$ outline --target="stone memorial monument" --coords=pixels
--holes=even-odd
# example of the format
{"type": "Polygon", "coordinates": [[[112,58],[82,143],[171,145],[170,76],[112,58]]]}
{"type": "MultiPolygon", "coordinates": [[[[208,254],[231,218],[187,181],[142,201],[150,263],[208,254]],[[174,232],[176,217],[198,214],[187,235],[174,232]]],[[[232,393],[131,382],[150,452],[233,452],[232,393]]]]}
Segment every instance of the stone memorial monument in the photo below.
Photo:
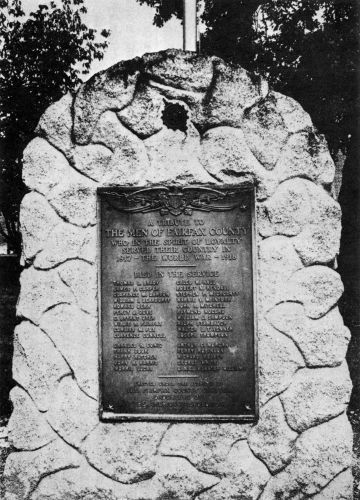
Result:
{"type": "Polygon", "coordinates": [[[344,289],[336,269],[341,217],[339,205],[330,195],[335,168],[323,137],[318,135],[309,117],[296,101],[269,89],[265,80],[213,57],[203,57],[187,51],[169,50],[120,63],[90,78],[75,95],[67,95],[49,107],[41,118],[34,139],[24,151],[23,179],[29,190],[20,206],[23,243],[21,290],[17,308],[13,368],[16,385],[10,394],[14,408],[8,427],[12,451],[5,466],[6,500],[199,500],[352,499],[352,431],[345,412],[352,387],[345,358],[349,336],[336,305],[344,289]]]}

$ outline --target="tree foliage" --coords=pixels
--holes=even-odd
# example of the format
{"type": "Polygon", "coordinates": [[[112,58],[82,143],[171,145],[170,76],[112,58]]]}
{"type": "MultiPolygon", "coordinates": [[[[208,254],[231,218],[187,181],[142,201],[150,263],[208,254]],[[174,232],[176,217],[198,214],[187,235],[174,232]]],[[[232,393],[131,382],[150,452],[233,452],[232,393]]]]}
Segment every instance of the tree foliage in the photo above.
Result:
{"type": "Polygon", "coordinates": [[[340,1],[336,0],[283,0],[279,2],[268,1],[261,6],[261,14],[263,21],[258,24],[257,56],[256,65],[259,70],[268,75],[274,86],[284,93],[297,99],[310,114],[318,129],[326,135],[332,151],[347,150],[350,138],[354,133],[359,109],[357,68],[359,64],[359,41],[360,27],[357,0],[340,1]]]}
{"type": "Polygon", "coordinates": [[[4,217],[6,227],[0,228],[8,241],[10,251],[19,252],[18,212],[20,200],[24,193],[24,188],[21,182],[21,160],[23,149],[31,139],[40,116],[48,106],[68,91],[74,91],[81,80],[81,76],[87,74],[94,59],[101,59],[107,44],[108,30],[103,30],[100,36],[83,22],[83,15],[87,13],[83,0],[60,0],[56,3],[52,1],[49,5],[39,5],[37,10],[26,17],[22,8],[21,0],[0,0],[0,97],[1,101],[0,116],[0,189],[1,203],[0,208],[4,217]]]}
{"type": "MultiPolygon", "coordinates": [[[[265,75],[276,89],[295,98],[311,115],[316,127],[327,136],[331,150],[346,149],[356,124],[356,116],[359,112],[357,66],[359,62],[359,37],[360,29],[358,0],[203,0],[201,19],[205,29],[201,45],[202,50],[205,54],[214,55],[265,75]]],[[[172,16],[182,17],[182,2],[174,2],[170,0],[136,0],[156,8],[154,24],[160,26],[172,16]]]]}

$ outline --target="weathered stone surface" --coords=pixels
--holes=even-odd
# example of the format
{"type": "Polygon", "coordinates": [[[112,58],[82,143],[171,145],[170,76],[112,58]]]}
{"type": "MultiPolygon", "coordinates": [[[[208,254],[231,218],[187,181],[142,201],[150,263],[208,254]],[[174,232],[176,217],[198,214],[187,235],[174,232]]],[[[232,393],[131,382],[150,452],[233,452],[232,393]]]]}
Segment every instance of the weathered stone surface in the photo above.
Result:
{"type": "Polygon", "coordinates": [[[12,453],[7,460],[4,473],[4,481],[7,494],[6,500],[23,500],[29,496],[32,492],[41,478],[47,475],[66,468],[77,467],[81,462],[81,456],[73,449],[60,440],[56,440],[45,447],[41,448],[37,451],[12,453]]]}
{"type": "Polygon", "coordinates": [[[49,336],[69,364],[80,387],[90,396],[96,398],[98,393],[98,350],[97,323],[96,319],[80,310],[79,307],[63,304],[55,307],[44,314],[41,319],[40,326],[49,336]]]}
{"type": "Polygon", "coordinates": [[[33,450],[42,447],[55,440],[57,436],[48,424],[43,416],[35,406],[28,394],[24,390],[17,386],[11,390],[10,397],[13,407],[13,411],[8,424],[8,437],[10,445],[20,450],[33,450]]]}
{"type": "Polygon", "coordinates": [[[17,307],[17,316],[28,319],[37,325],[43,313],[50,308],[60,303],[71,303],[75,300],[70,289],[62,282],[56,270],[46,271],[40,271],[31,267],[22,271],[20,278],[20,283],[21,287],[17,307]]]}
{"type": "MultiPolygon", "coordinates": [[[[50,204],[63,219],[77,225],[85,227],[96,222],[96,200],[94,195],[96,184],[86,177],[75,171],[69,164],[63,155],[43,139],[35,138],[29,145],[24,153],[24,165],[23,176],[25,184],[30,188],[45,195],[50,204]]],[[[95,166],[83,152],[82,165],[85,170],[95,166]]],[[[91,159],[96,162],[99,169],[99,157],[91,159]]],[[[103,146],[91,146],[98,149],[103,146]]],[[[43,210],[49,210],[43,206],[43,210]]]]}
{"type": "Polygon", "coordinates": [[[120,110],[130,103],[133,97],[136,83],[139,74],[138,67],[138,59],[131,61],[123,61],[102,72],[96,74],[81,86],[75,98],[74,105],[74,121],[73,130],[76,143],[81,144],[88,144],[92,136],[94,127],[102,113],[109,109],[116,110],[120,110]]]}
{"type": "Polygon", "coordinates": [[[296,371],[305,365],[303,357],[293,341],[276,330],[264,320],[259,322],[258,333],[259,385],[259,398],[261,404],[265,404],[269,399],[285,390],[290,384],[296,371]]]}
{"type": "Polygon", "coordinates": [[[284,407],[287,421],[291,428],[298,432],[302,432],[310,427],[317,425],[332,418],[337,416],[345,411],[350,398],[352,385],[347,364],[343,363],[340,367],[313,369],[304,369],[300,370],[296,373],[290,386],[280,397],[284,407]]]}
{"type": "Polygon", "coordinates": [[[97,313],[97,271],[96,266],[80,260],[72,260],[64,263],[57,268],[58,273],[63,283],[67,285],[71,291],[72,295],[80,309],[94,315],[97,313]]]}
{"type": "Polygon", "coordinates": [[[274,172],[278,177],[280,181],[299,176],[305,177],[319,184],[330,184],[333,180],[335,170],[335,166],[328,150],[325,138],[315,134],[313,130],[309,130],[291,135],[283,149],[275,167],[274,172]]]}
{"type": "Polygon", "coordinates": [[[162,499],[181,500],[192,500],[199,492],[216,484],[219,480],[213,476],[201,473],[194,468],[185,460],[181,458],[158,457],[155,477],[133,484],[123,484],[112,480],[85,464],[78,468],[61,471],[46,477],[42,480],[32,496],[32,500],[76,500],[88,498],[94,500],[158,500],[162,499]]]}
{"type": "Polygon", "coordinates": [[[74,170],[71,170],[67,176],[63,178],[62,182],[56,185],[47,196],[48,201],[64,221],[81,227],[85,227],[96,224],[96,184],[74,170]]]}
{"type": "Polygon", "coordinates": [[[308,496],[301,492],[299,486],[295,481],[291,481],[288,476],[287,472],[281,472],[270,479],[265,488],[262,494],[260,495],[259,500],[304,500],[308,498],[308,496]]]}
{"type": "Polygon", "coordinates": [[[218,474],[223,468],[223,464],[233,444],[237,441],[242,439],[246,439],[253,425],[223,424],[209,424],[203,425],[182,423],[170,427],[161,442],[159,453],[163,455],[169,455],[182,456],[186,458],[198,469],[211,474],[218,474]]]}
{"type": "MultiPolygon", "coordinates": [[[[116,135],[113,140],[114,144],[114,154],[109,164],[107,174],[103,177],[102,182],[104,185],[113,184],[128,184],[145,183],[147,178],[150,178],[151,174],[149,166],[149,160],[144,143],[135,135],[120,124],[119,120],[115,116],[117,123],[112,135],[116,135]]],[[[107,121],[113,121],[114,117],[109,117],[107,121]]],[[[106,124],[103,125],[104,129],[106,129],[106,124]]]]}
{"type": "Polygon", "coordinates": [[[302,179],[295,178],[280,184],[271,198],[263,203],[263,208],[266,213],[270,223],[266,232],[262,231],[263,236],[281,235],[290,236],[294,236],[300,233],[304,226],[309,222],[311,213],[311,208],[309,196],[306,189],[306,185],[302,179]]]}
{"type": "Polygon", "coordinates": [[[41,117],[35,131],[38,135],[45,138],[54,146],[66,155],[69,153],[73,145],[71,137],[72,125],[72,112],[73,96],[69,93],[68,93],[55,103],[50,105],[41,117]]]}
{"type": "Polygon", "coordinates": [[[285,126],[289,132],[293,134],[306,129],[312,129],[313,125],[310,117],[299,104],[293,99],[287,96],[281,94],[277,92],[272,91],[272,95],[275,100],[276,104],[276,108],[281,116],[285,126]]]}
{"type": "Polygon", "coordinates": [[[167,424],[159,423],[134,423],[110,424],[102,424],[95,428],[87,438],[82,445],[82,451],[85,455],[89,463],[97,469],[115,480],[125,483],[131,483],[152,477],[155,473],[155,455],[161,439],[167,427],[167,424]]]}
{"type": "Polygon", "coordinates": [[[176,88],[193,91],[206,91],[210,85],[213,77],[213,58],[207,57],[202,57],[192,52],[186,52],[175,49],[168,50],[154,54],[144,54],[143,59],[145,66],[145,73],[155,80],[165,85],[172,86],[176,88]]]}
{"type": "Polygon", "coordinates": [[[259,277],[258,282],[259,302],[258,306],[260,311],[266,311],[279,302],[283,300],[283,294],[284,286],[293,273],[303,267],[302,263],[289,238],[282,236],[274,236],[261,241],[259,245],[258,256],[258,273],[259,277]]]}
{"type": "Polygon", "coordinates": [[[146,138],[160,131],[163,127],[162,112],[164,108],[164,100],[161,94],[153,88],[145,85],[141,85],[136,92],[135,96],[130,105],[118,113],[118,116],[123,124],[131,130],[138,136],[142,138],[146,138]]]}
{"type": "Polygon", "coordinates": [[[219,483],[219,478],[202,472],[193,467],[188,461],[181,457],[158,457],[157,460],[156,474],[152,481],[155,494],[155,498],[167,498],[177,500],[190,500],[194,498],[201,498],[200,493],[205,490],[210,492],[215,485],[219,483]]]}
{"type": "Polygon", "coordinates": [[[99,424],[98,411],[98,403],[84,394],[80,389],[72,377],[68,376],[63,378],[59,384],[57,389],[53,396],[50,407],[46,415],[47,420],[55,431],[68,443],[78,448],[82,440],[99,424]]]}
{"type": "Polygon", "coordinates": [[[60,219],[43,196],[36,193],[32,192],[25,195],[21,203],[20,212],[20,220],[22,236],[22,263],[29,262],[45,247],[45,243],[50,233],[56,225],[60,223],[60,219]]]}
{"type": "Polygon", "coordinates": [[[344,471],[337,476],[319,493],[314,496],[312,500],[353,500],[353,475],[350,468],[344,471]]]}
{"type": "Polygon", "coordinates": [[[303,306],[297,303],[287,302],[275,306],[267,315],[268,321],[277,329],[292,338],[301,351],[305,359],[308,366],[335,366],[341,364],[345,357],[348,343],[350,336],[348,329],[344,326],[342,318],[337,308],[333,309],[320,319],[314,320],[308,318],[305,314],[303,306]]]}
{"type": "Polygon", "coordinates": [[[284,414],[283,408],[279,398],[275,398],[260,410],[260,416],[259,421],[250,434],[248,443],[253,453],[264,462],[272,473],[275,474],[289,463],[293,455],[294,447],[294,443],[299,435],[291,429],[287,423],[284,414]]]}
{"type": "Polygon", "coordinates": [[[242,126],[248,146],[263,167],[269,170],[273,169],[284,145],[289,135],[289,131],[284,121],[281,113],[282,107],[278,102],[278,94],[270,92],[265,100],[262,100],[248,112],[245,114],[242,126]]]}
{"type": "Polygon", "coordinates": [[[310,182],[306,182],[307,188],[311,198],[312,213],[310,222],[299,235],[294,238],[294,245],[305,265],[309,265],[321,263],[328,263],[332,261],[339,252],[341,225],[341,212],[339,204],[322,188],[310,182]]]}
{"type": "Polygon", "coordinates": [[[206,117],[206,123],[208,127],[221,124],[236,127],[241,127],[245,109],[253,106],[258,101],[266,97],[268,90],[267,83],[258,76],[250,73],[240,67],[231,67],[220,61],[215,61],[214,68],[214,80],[210,92],[210,96],[208,96],[204,105],[204,113],[206,117]]]}
{"type": "Polygon", "coordinates": [[[251,152],[247,144],[243,133],[240,129],[236,129],[229,127],[217,127],[206,132],[202,139],[202,154],[201,161],[205,169],[214,177],[219,181],[230,182],[240,178],[246,174],[251,174],[254,178],[257,185],[258,183],[257,195],[259,199],[266,198],[272,194],[277,184],[277,180],[263,168],[251,152]]]}
{"type": "Polygon", "coordinates": [[[270,473],[264,464],[257,459],[252,453],[245,440],[235,443],[228,455],[227,459],[224,463],[224,467],[223,471],[226,476],[213,488],[203,493],[198,496],[199,500],[240,500],[250,500],[257,499],[270,477],[270,473]]]}
{"type": "MultiPolygon", "coordinates": [[[[138,485],[124,485],[108,478],[83,462],[79,468],[75,468],[65,469],[50,475],[44,477],[40,482],[33,494],[31,500],[77,500],[81,499],[102,500],[130,500],[128,493],[139,487],[138,485]]],[[[144,491],[142,482],[140,488],[144,491]]],[[[131,500],[137,500],[134,495],[131,500]]],[[[148,480],[145,485],[148,486],[148,480]]],[[[147,500],[149,497],[143,497],[147,500]]]]}
{"type": "Polygon", "coordinates": [[[13,364],[13,377],[21,386],[25,388],[41,411],[46,411],[51,401],[53,393],[58,383],[59,379],[71,371],[61,355],[54,346],[50,339],[37,327],[28,322],[21,322],[15,329],[13,364]]]}
{"type": "Polygon", "coordinates": [[[67,223],[61,222],[47,234],[47,238],[42,245],[42,249],[36,256],[34,263],[35,267],[41,269],[50,269],[66,261],[73,260],[84,260],[90,263],[95,263],[97,249],[96,244],[96,227],[83,228],[77,227],[67,223]]]}
{"type": "Polygon", "coordinates": [[[270,479],[262,495],[260,500],[286,500],[301,499],[319,492],[325,486],[338,474],[346,468],[351,466],[352,458],[352,431],[346,415],[343,414],[337,418],[305,431],[297,440],[295,446],[295,457],[286,469],[270,479]]]}
{"type": "Polygon", "coordinates": [[[28,144],[23,153],[23,168],[22,175],[25,185],[30,189],[39,192],[45,196],[66,177],[70,175],[72,170],[64,154],[56,149],[44,139],[37,137],[28,144]]]}
{"type": "Polygon", "coordinates": [[[109,165],[112,155],[112,150],[101,144],[91,144],[84,146],[75,146],[71,152],[71,161],[74,168],[83,175],[97,182],[101,182],[105,175],[108,173],[109,165]]]}
{"type": "MultiPolygon", "coordinates": [[[[101,144],[112,151],[118,148],[122,148],[135,149],[143,147],[142,141],[134,133],[121,123],[116,113],[112,111],[105,111],[101,116],[95,127],[92,139],[92,143],[101,144]]],[[[80,147],[79,151],[81,151],[80,147]]]]}
{"type": "Polygon", "coordinates": [[[338,273],[326,266],[315,266],[307,267],[295,272],[289,280],[283,294],[284,299],[290,300],[299,301],[303,304],[306,315],[314,319],[319,318],[327,313],[339,300],[343,292],[343,285],[340,277],[338,273]]]}
{"type": "MultiPolygon", "coordinates": [[[[191,183],[198,182],[213,183],[214,179],[206,172],[200,162],[201,151],[200,146],[200,138],[199,134],[192,124],[188,123],[187,134],[179,130],[173,130],[165,128],[158,133],[145,140],[144,142],[150,161],[150,167],[148,171],[144,172],[145,177],[144,182],[149,181],[154,183],[165,181],[171,179],[175,182],[182,183],[191,183]]],[[[137,179],[136,171],[135,173],[135,179],[137,179]]]]}

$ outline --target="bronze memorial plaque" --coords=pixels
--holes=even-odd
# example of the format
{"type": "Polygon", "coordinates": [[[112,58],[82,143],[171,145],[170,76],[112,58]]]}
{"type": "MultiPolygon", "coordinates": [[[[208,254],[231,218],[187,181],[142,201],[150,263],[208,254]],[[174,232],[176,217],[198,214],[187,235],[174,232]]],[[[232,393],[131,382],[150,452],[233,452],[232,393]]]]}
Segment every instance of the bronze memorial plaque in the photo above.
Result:
{"type": "Polygon", "coordinates": [[[257,413],[257,384],[254,300],[254,188],[248,185],[240,187],[189,186],[185,187],[159,186],[148,188],[109,187],[98,189],[100,217],[99,232],[101,251],[100,290],[101,321],[100,326],[100,374],[101,418],[107,420],[254,421],[257,413]]]}

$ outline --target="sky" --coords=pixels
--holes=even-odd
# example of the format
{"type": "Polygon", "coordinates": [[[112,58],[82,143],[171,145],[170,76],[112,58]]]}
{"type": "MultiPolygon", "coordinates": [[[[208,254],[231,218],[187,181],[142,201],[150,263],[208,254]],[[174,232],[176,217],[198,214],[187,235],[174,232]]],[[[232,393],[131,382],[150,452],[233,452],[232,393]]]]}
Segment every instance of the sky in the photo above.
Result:
{"type": "MultiPolygon", "coordinates": [[[[158,28],[152,25],[154,10],[146,5],[141,5],[135,0],[85,0],[88,13],[84,19],[87,26],[100,30],[105,28],[111,30],[111,34],[108,39],[109,44],[102,61],[95,61],[91,68],[91,73],[83,79],[89,78],[93,74],[106,68],[121,60],[125,60],[140,56],[147,52],[154,52],[170,48],[182,48],[182,26],[179,20],[172,19],[162,28],[158,28]]],[[[27,15],[41,4],[50,3],[46,0],[23,0],[23,7],[27,15]]]]}

